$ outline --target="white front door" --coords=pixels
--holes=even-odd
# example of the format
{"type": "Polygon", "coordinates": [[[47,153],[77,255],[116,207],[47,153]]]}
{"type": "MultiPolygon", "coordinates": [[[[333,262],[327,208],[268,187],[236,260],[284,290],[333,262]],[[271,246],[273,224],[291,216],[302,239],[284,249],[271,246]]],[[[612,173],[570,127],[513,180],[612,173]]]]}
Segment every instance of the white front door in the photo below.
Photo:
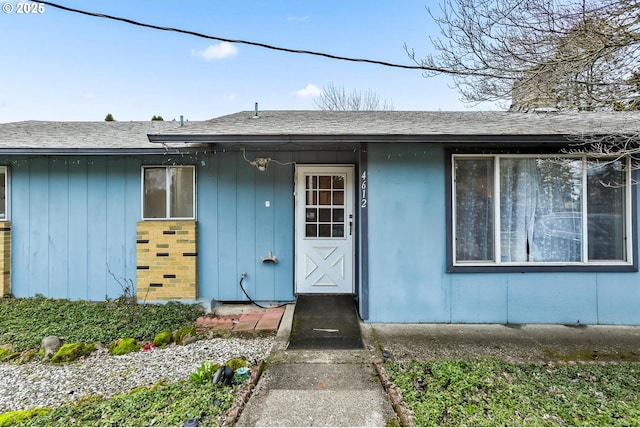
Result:
{"type": "Polygon", "coordinates": [[[296,293],[349,294],[354,292],[354,280],[353,276],[354,266],[354,186],[353,181],[354,167],[350,165],[305,165],[296,167],[295,225],[296,229],[296,293]]]}

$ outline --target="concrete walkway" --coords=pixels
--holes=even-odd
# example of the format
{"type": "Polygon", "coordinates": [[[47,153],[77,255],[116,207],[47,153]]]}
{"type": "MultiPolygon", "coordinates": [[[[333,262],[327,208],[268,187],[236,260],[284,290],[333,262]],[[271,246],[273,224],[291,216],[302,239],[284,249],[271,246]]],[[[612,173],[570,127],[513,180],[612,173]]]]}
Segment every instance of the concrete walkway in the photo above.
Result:
{"type": "MultiPolygon", "coordinates": [[[[267,368],[235,426],[385,426],[387,422],[394,417],[395,413],[372,365],[373,357],[377,352],[370,345],[374,340],[370,334],[362,334],[365,348],[360,350],[286,350],[291,328],[294,305],[289,305],[283,317],[272,353],[267,363],[267,368]]],[[[360,324],[369,332],[365,325],[360,324]]]]}
{"type": "Polygon", "coordinates": [[[466,358],[472,356],[495,356],[516,362],[538,361],[543,362],[572,363],[576,361],[640,361],[640,326],[597,326],[462,324],[396,324],[360,323],[364,349],[331,351],[323,350],[288,350],[287,346],[292,324],[295,305],[291,304],[284,308],[264,310],[246,305],[225,305],[198,322],[211,328],[217,324],[233,332],[255,332],[268,323],[278,326],[275,343],[263,374],[234,426],[385,426],[396,414],[375,370],[373,362],[382,358],[384,349],[393,360],[431,360],[445,358],[466,358]]]}

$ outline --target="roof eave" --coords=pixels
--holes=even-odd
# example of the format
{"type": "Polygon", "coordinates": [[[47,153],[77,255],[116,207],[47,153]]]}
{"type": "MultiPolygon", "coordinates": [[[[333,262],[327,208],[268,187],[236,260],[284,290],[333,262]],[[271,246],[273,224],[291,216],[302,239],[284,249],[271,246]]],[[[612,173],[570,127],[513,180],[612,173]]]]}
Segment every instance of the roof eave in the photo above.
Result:
{"type": "Polygon", "coordinates": [[[154,155],[179,154],[201,152],[213,147],[169,147],[147,148],[79,148],[75,149],[65,148],[0,148],[0,154],[7,155],[30,155],[53,156],[74,156],[97,155],[154,155]]]}
{"type": "Polygon", "coordinates": [[[148,140],[153,143],[179,143],[238,144],[255,144],[264,143],[279,144],[286,143],[309,144],[328,143],[332,144],[339,143],[430,143],[453,144],[488,143],[541,144],[547,143],[554,144],[565,144],[572,139],[567,135],[555,134],[543,135],[539,134],[531,135],[510,135],[498,134],[494,135],[470,134],[324,134],[176,134],[148,134],[148,140]]]}

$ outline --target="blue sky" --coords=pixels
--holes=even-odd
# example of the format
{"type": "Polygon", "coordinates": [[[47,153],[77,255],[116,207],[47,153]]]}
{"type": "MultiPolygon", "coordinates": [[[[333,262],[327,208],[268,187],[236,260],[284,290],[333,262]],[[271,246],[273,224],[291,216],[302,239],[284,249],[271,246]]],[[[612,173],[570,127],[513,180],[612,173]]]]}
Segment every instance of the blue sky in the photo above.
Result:
{"type": "MultiPolygon", "coordinates": [[[[80,15],[46,6],[43,14],[16,14],[17,1],[9,1],[13,7],[12,13],[0,13],[0,122],[28,120],[103,120],[108,112],[118,120],[148,120],[155,114],[166,119],[203,120],[252,108],[257,101],[261,110],[284,109],[316,109],[313,98],[329,82],[348,90],[371,91],[393,104],[394,110],[463,110],[469,107],[461,103],[449,77],[425,78],[420,71],[398,69],[281,52],[239,44],[227,44],[187,35],[138,27],[110,20],[80,15]]],[[[70,7],[119,16],[156,25],[174,27],[226,38],[247,40],[291,48],[320,51],[342,56],[367,58],[412,65],[403,47],[405,43],[420,55],[430,51],[429,37],[438,31],[424,8],[428,1],[436,8],[434,0],[171,0],[58,0],[57,3],[70,7]]]]}

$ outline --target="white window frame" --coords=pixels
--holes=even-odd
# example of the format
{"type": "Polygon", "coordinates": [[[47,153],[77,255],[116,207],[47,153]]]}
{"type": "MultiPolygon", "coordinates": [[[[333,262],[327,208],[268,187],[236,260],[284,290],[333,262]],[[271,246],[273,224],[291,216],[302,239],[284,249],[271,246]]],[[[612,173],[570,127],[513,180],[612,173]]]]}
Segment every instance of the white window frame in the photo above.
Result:
{"type": "Polygon", "coordinates": [[[500,195],[500,159],[505,158],[524,158],[528,159],[553,158],[561,158],[580,159],[583,164],[582,180],[583,186],[581,213],[587,213],[587,207],[586,187],[587,175],[586,162],[595,160],[586,155],[572,154],[563,155],[545,154],[538,155],[530,154],[451,154],[451,205],[450,209],[451,217],[451,252],[450,256],[454,267],[525,267],[556,267],[571,266],[578,267],[582,266],[599,267],[633,266],[635,258],[633,250],[634,243],[633,206],[634,199],[632,193],[634,186],[629,158],[625,158],[625,255],[626,260],[599,260],[589,261],[588,254],[588,215],[582,215],[582,261],[576,262],[508,262],[502,261],[500,256],[501,252],[500,195]],[[456,256],[456,183],[455,160],[466,158],[476,159],[485,158],[494,159],[493,178],[493,198],[495,202],[493,206],[493,257],[494,261],[457,261],[456,256]]]}
{"type": "Polygon", "coordinates": [[[186,220],[196,220],[197,214],[197,181],[196,176],[197,170],[194,165],[143,165],[141,171],[141,219],[147,221],[186,220]],[[145,184],[145,169],[150,168],[161,168],[165,170],[165,183],[169,183],[168,175],[170,169],[187,168],[194,170],[192,175],[193,179],[192,187],[193,186],[192,204],[193,208],[193,216],[189,217],[170,217],[171,207],[171,203],[170,205],[171,198],[169,190],[169,186],[167,186],[167,191],[165,203],[165,211],[167,215],[164,217],[152,217],[148,218],[144,216],[145,208],[144,204],[145,184]]]}
{"type": "Polygon", "coordinates": [[[0,221],[10,221],[10,199],[11,201],[10,192],[11,187],[10,182],[9,166],[0,166],[0,174],[4,174],[5,178],[5,199],[4,206],[5,214],[3,218],[0,214],[0,221]]]}

